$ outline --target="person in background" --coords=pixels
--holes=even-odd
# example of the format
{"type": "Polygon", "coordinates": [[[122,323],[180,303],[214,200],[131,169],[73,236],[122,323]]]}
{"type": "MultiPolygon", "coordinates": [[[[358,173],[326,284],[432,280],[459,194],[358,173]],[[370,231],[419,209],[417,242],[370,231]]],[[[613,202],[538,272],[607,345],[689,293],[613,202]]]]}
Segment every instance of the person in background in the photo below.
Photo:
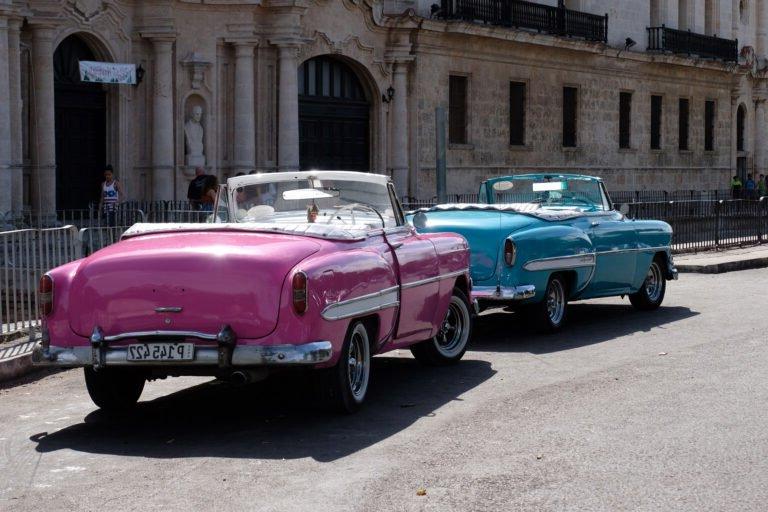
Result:
{"type": "Polygon", "coordinates": [[[730,183],[731,187],[732,199],[738,199],[741,197],[742,187],[742,183],[738,175],[734,175],[730,183]]]}
{"type": "Polygon", "coordinates": [[[202,195],[199,201],[201,211],[213,211],[213,205],[215,201],[218,189],[218,178],[214,175],[207,175],[202,195]]]}
{"type": "Polygon", "coordinates": [[[753,179],[751,174],[748,174],[746,182],[744,184],[744,189],[745,191],[744,198],[749,199],[753,199],[756,193],[756,184],[753,179]]]}
{"type": "Polygon", "coordinates": [[[112,165],[106,165],[104,172],[104,181],[101,186],[101,192],[99,206],[99,212],[101,213],[103,221],[107,226],[112,227],[116,226],[116,219],[117,207],[123,195],[121,186],[118,180],[114,179],[114,173],[112,165]]]}
{"type": "Polygon", "coordinates": [[[766,192],[768,191],[768,186],[766,183],[766,179],[764,175],[760,174],[758,182],[757,181],[758,198],[766,196],[766,192]]]}
{"type": "Polygon", "coordinates": [[[195,178],[190,183],[188,189],[187,198],[193,210],[199,210],[201,207],[201,202],[209,176],[205,174],[205,169],[199,166],[195,168],[195,178]]]}

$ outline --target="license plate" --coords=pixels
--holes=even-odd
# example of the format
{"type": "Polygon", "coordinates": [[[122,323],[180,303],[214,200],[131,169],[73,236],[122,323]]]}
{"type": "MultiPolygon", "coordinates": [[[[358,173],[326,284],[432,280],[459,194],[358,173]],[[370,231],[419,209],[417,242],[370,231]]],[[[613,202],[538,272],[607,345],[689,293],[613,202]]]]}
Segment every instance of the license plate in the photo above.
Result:
{"type": "Polygon", "coordinates": [[[128,352],[127,357],[128,361],[190,361],[194,359],[194,343],[145,343],[143,344],[133,344],[128,346],[128,352]]]}

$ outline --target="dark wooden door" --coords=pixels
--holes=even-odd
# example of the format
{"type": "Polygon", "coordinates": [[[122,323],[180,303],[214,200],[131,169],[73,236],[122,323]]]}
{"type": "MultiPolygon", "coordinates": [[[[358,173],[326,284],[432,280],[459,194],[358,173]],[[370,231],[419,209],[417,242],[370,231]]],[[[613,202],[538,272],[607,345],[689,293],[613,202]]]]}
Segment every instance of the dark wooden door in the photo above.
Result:
{"type": "Polygon", "coordinates": [[[305,62],[299,69],[300,154],[300,165],[302,170],[315,169],[332,169],[366,171],[370,171],[369,140],[369,116],[370,106],[359,80],[353,70],[342,61],[327,57],[318,57],[305,62]]]}
{"type": "Polygon", "coordinates": [[[88,45],[75,34],[63,40],[54,52],[55,96],[56,190],[56,209],[86,209],[91,201],[98,201],[103,172],[106,162],[106,93],[100,84],[81,83],[79,75],[79,60],[97,60],[88,45]]]}
{"type": "Polygon", "coordinates": [[[106,99],[103,91],[81,91],[56,88],[56,187],[57,209],[86,209],[90,202],[99,200],[100,188],[106,157],[106,99]]]}

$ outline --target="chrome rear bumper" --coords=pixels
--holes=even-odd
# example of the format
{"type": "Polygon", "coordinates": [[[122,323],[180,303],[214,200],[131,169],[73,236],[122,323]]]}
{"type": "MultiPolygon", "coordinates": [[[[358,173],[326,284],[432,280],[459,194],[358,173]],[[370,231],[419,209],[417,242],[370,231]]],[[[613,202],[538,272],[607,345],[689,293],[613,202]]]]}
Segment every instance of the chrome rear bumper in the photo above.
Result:
{"type": "MultiPolygon", "coordinates": [[[[98,360],[94,360],[94,350],[87,346],[69,348],[65,347],[50,346],[46,349],[38,342],[33,351],[33,363],[38,366],[74,367],[95,366],[145,366],[149,367],[168,366],[220,366],[219,348],[215,346],[196,347],[193,361],[155,361],[139,362],[129,361],[127,355],[128,349],[124,346],[106,347],[98,360]]],[[[318,341],[298,345],[246,346],[237,346],[232,349],[231,358],[231,367],[280,366],[313,365],[329,361],[332,357],[332,344],[328,341],[318,341]]]]}
{"type": "Polygon", "coordinates": [[[525,285],[516,287],[486,286],[475,286],[472,290],[472,299],[499,301],[513,301],[529,299],[535,296],[536,288],[532,285],[525,285]]]}

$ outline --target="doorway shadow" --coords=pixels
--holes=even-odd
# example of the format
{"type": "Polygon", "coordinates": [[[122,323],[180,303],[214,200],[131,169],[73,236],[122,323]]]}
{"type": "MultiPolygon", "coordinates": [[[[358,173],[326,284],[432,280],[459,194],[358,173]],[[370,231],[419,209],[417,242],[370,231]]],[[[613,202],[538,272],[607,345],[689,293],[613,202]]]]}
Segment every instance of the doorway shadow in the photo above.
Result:
{"type": "Polygon", "coordinates": [[[639,311],[628,305],[581,303],[568,304],[568,318],[561,331],[554,334],[542,334],[537,331],[528,314],[521,312],[510,312],[500,309],[488,311],[477,319],[469,350],[503,352],[526,352],[534,354],[544,354],[596,344],[637,333],[647,332],[655,328],[663,328],[671,324],[701,314],[686,307],[678,306],[662,307],[654,311],[639,311]]]}
{"type": "Polygon", "coordinates": [[[419,419],[440,414],[439,408],[450,402],[460,400],[460,396],[492,377],[495,372],[487,361],[463,360],[456,366],[441,368],[424,367],[411,358],[376,357],[373,364],[369,392],[364,408],[355,415],[343,415],[325,412],[311,401],[310,379],[297,378],[295,374],[285,374],[262,383],[238,387],[216,381],[209,382],[140,404],[129,416],[114,417],[97,410],[89,414],[82,422],[51,433],[43,432],[32,435],[29,439],[37,444],[36,451],[44,453],[65,449],[89,453],[170,459],[196,457],[287,459],[309,457],[319,461],[332,461],[373,445],[405,429],[419,419]]]}

